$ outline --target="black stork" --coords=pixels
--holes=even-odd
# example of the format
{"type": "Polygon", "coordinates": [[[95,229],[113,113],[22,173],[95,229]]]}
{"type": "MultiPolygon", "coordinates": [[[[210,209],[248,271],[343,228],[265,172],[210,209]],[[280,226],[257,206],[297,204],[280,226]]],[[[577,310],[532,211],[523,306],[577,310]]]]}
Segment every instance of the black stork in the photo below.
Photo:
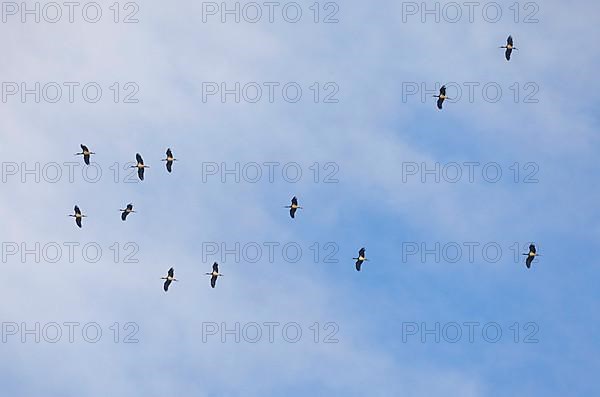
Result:
{"type": "Polygon", "coordinates": [[[212,267],[212,272],[204,274],[212,276],[210,281],[212,289],[213,288],[215,288],[217,279],[219,276],[223,276],[223,274],[219,273],[218,264],[219,263],[215,262],[214,263],[212,267]]]}
{"type": "Polygon", "coordinates": [[[537,253],[536,247],[534,244],[530,244],[528,253],[524,253],[523,255],[527,256],[525,263],[528,269],[531,268],[532,263],[536,256],[540,256],[541,255],[537,253]]]}
{"type": "Polygon", "coordinates": [[[122,211],[121,217],[122,221],[126,221],[127,216],[131,213],[135,213],[136,211],[133,210],[133,205],[132,203],[128,203],[125,209],[120,209],[121,213],[122,211]]]}
{"type": "Polygon", "coordinates": [[[444,100],[449,99],[451,99],[446,96],[446,87],[445,85],[440,88],[440,90],[439,95],[433,95],[433,97],[438,98],[437,104],[437,108],[440,110],[444,109],[443,108],[443,104],[444,100]]]}
{"type": "Polygon", "coordinates": [[[86,145],[82,144],[80,146],[82,150],[82,152],[74,154],[77,155],[83,155],[84,161],[84,162],[86,165],[90,165],[90,155],[95,154],[97,154],[95,152],[91,152],[86,145]]]}
{"type": "Polygon", "coordinates": [[[294,196],[291,200],[291,205],[284,207],[290,209],[289,213],[290,213],[291,218],[295,218],[295,214],[297,210],[298,209],[302,209],[304,208],[298,205],[298,201],[296,196],[294,196]]]}
{"type": "Polygon", "coordinates": [[[81,228],[82,228],[82,218],[87,216],[82,214],[80,209],[76,204],[74,207],[74,214],[71,214],[68,216],[76,218],[75,219],[75,221],[78,227],[81,228]]]}
{"type": "Polygon", "coordinates": [[[168,148],[166,152],[166,158],[161,160],[166,162],[166,168],[169,173],[173,172],[172,171],[172,166],[174,161],[177,161],[176,157],[175,159],[170,148],[168,148]]]}
{"type": "Polygon", "coordinates": [[[368,261],[368,260],[365,255],[365,249],[364,247],[359,250],[359,252],[358,257],[354,258],[352,258],[356,260],[355,266],[356,264],[356,270],[359,271],[361,270],[361,265],[362,265],[364,261],[368,261]]]}
{"type": "Polygon", "coordinates": [[[166,293],[172,281],[178,281],[174,276],[174,269],[172,266],[168,271],[168,273],[166,277],[162,277],[160,278],[165,280],[163,288],[166,293]]]}
{"type": "Polygon", "coordinates": [[[131,166],[130,168],[137,168],[138,170],[138,176],[141,181],[145,180],[144,179],[144,170],[145,168],[149,168],[149,166],[145,165],[142,156],[138,153],[136,153],[136,165],[131,166]]]}
{"type": "Polygon", "coordinates": [[[504,46],[498,47],[501,48],[506,49],[505,53],[505,57],[507,61],[510,61],[512,52],[514,50],[518,50],[518,48],[514,47],[513,39],[511,35],[509,35],[507,39],[507,44],[504,46]]]}

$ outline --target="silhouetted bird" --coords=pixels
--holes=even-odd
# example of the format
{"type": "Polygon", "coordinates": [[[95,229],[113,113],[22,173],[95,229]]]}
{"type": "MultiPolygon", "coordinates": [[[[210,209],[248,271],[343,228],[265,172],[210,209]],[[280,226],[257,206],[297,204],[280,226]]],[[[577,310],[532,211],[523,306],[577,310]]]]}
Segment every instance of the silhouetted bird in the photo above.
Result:
{"type": "Polygon", "coordinates": [[[364,247],[359,250],[359,252],[358,257],[354,258],[352,258],[356,260],[355,266],[356,264],[356,270],[359,271],[361,270],[361,265],[362,265],[364,261],[368,261],[368,260],[365,255],[365,249],[364,247]]]}
{"type": "Polygon", "coordinates": [[[509,36],[507,39],[507,44],[504,46],[502,46],[498,47],[501,48],[506,49],[505,53],[505,57],[507,61],[510,61],[512,52],[514,50],[518,50],[513,44],[513,40],[512,36],[509,36]]]}
{"type": "Polygon", "coordinates": [[[178,281],[174,276],[174,268],[172,267],[168,270],[168,274],[167,277],[162,277],[160,278],[165,280],[163,288],[166,293],[172,281],[178,281]]]}
{"type": "Polygon", "coordinates": [[[82,214],[78,206],[76,204],[74,207],[74,215],[72,214],[69,215],[70,217],[74,217],[77,225],[80,229],[82,226],[82,218],[87,216],[82,214]]]}
{"type": "Polygon", "coordinates": [[[219,276],[223,276],[224,275],[219,273],[218,264],[219,263],[215,262],[214,263],[212,267],[212,272],[204,274],[212,276],[210,281],[212,289],[213,288],[215,288],[217,279],[219,276]]]}
{"type": "Polygon", "coordinates": [[[89,165],[90,163],[90,155],[95,154],[95,153],[90,151],[86,145],[82,144],[80,146],[82,150],[82,152],[74,154],[77,155],[83,155],[84,161],[86,165],[89,165]]]}

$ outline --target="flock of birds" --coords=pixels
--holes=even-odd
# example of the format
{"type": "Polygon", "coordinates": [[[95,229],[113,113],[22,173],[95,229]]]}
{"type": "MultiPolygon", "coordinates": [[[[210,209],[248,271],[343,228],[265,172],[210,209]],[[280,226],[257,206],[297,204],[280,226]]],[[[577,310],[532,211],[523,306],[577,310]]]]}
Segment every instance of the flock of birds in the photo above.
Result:
{"type": "MultiPolygon", "coordinates": [[[[131,168],[137,168],[138,178],[143,182],[145,169],[150,167],[145,165],[142,156],[136,152],[136,164],[131,166],[131,168]]],[[[528,253],[522,254],[527,257],[525,262],[527,269],[531,268],[532,263],[536,256],[541,256],[537,252],[536,248],[534,244],[530,244],[528,253]]],[[[212,271],[204,274],[211,276],[210,284],[212,288],[216,287],[217,278],[224,275],[219,272],[218,263],[215,261],[212,267],[212,271]]],[[[361,271],[361,267],[364,262],[369,260],[366,257],[366,250],[364,247],[359,250],[357,257],[354,258],[356,271],[361,271]]],[[[505,57],[508,62],[511,58],[512,51],[517,49],[514,45],[512,36],[508,36],[506,45],[499,47],[505,49],[505,57]]],[[[173,281],[179,281],[175,278],[173,266],[168,271],[166,276],[160,278],[165,280],[163,286],[164,292],[168,291],[169,287],[173,281]]],[[[167,171],[172,172],[173,163],[178,160],[174,157],[170,147],[166,151],[166,158],[160,160],[165,162],[167,171]]],[[[295,195],[291,200],[291,204],[283,208],[289,208],[290,218],[295,219],[296,213],[298,209],[304,209],[298,204],[298,200],[295,195]]],[[[89,150],[86,145],[81,144],[81,152],[74,155],[82,155],[85,164],[90,166],[90,157],[96,153],[89,150]]],[[[81,212],[79,207],[75,205],[73,214],[68,216],[75,218],[75,222],[78,227],[82,229],[82,219],[87,216],[81,212]]],[[[446,87],[445,85],[440,88],[439,95],[433,95],[438,99],[437,106],[440,111],[443,107],[443,102],[448,98],[446,94],[446,87]]],[[[136,212],[133,208],[133,204],[129,202],[124,209],[120,209],[122,221],[126,221],[128,215],[136,212]]]]}
{"type": "MultiPolygon", "coordinates": [[[[507,39],[507,44],[498,48],[505,49],[505,57],[507,61],[510,61],[513,50],[518,50],[518,48],[514,47],[514,43],[513,39],[510,34],[507,39]]],[[[433,95],[433,97],[438,98],[437,103],[437,108],[442,111],[443,108],[443,103],[446,99],[451,100],[453,99],[447,97],[446,92],[446,87],[445,85],[440,88],[440,91],[438,95],[433,95]]]]}
{"type": "MultiPolygon", "coordinates": [[[[131,168],[137,168],[138,172],[138,177],[142,182],[144,179],[144,170],[150,166],[145,165],[141,155],[137,152],[136,157],[136,164],[131,166],[131,168]]],[[[211,272],[205,274],[211,276],[210,284],[212,288],[216,287],[217,278],[224,275],[219,272],[218,263],[214,262],[211,272]]],[[[179,281],[175,278],[173,266],[168,271],[166,276],[160,278],[165,280],[163,287],[164,291],[167,292],[170,286],[173,281],[179,281]]],[[[74,213],[68,216],[75,218],[75,222],[78,227],[82,229],[82,220],[87,216],[81,212],[81,210],[77,204],[74,208],[74,213]]],[[[289,208],[290,218],[295,219],[296,211],[303,208],[298,204],[298,200],[295,195],[291,200],[291,204],[283,208],[289,208]]],[[[166,162],[166,169],[170,174],[172,171],[173,162],[178,160],[174,157],[170,147],[166,152],[166,158],[161,160],[166,162]]],[[[96,153],[89,150],[85,144],[80,145],[82,151],[74,155],[82,155],[86,165],[90,165],[90,157],[96,153]]],[[[356,259],[356,270],[360,272],[362,263],[368,260],[365,254],[366,250],[364,247],[359,250],[358,257],[352,259],[356,259]]],[[[133,204],[129,202],[124,209],[120,209],[122,221],[126,221],[128,215],[136,212],[133,208],[133,204]]]]}
{"type": "MultiPolygon", "coordinates": [[[[509,35],[507,39],[506,45],[500,46],[501,49],[505,49],[505,57],[507,61],[510,61],[513,50],[519,50],[514,45],[514,41],[512,35],[509,35]]],[[[531,268],[532,263],[536,256],[541,256],[537,252],[536,246],[534,244],[530,244],[528,253],[524,253],[523,255],[527,256],[525,263],[527,268],[531,268]]],[[[440,89],[440,90],[438,95],[433,95],[433,97],[437,98],[437,108],[441,110],[443,109],[443,102],[447,99],[451,100],[451,98],[448,98],[446,92],[446,87],[444,84],[440,89]]],[[[356,266],[357,270],[360,270],[360,266],[365,259],[364,256],[364,247],[359,253],[359,258],[353,258],[357,259],[356,266]]]]}

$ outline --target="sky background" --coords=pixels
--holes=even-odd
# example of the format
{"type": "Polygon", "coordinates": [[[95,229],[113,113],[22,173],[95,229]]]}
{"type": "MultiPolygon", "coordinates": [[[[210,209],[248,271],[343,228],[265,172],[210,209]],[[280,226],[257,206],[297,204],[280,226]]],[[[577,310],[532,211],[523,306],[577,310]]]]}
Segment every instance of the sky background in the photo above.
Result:
{"type": "Polygon", "coordinates": [[[3,272],[0,377],[3,394],[17,396],[152,396],[175,392],[203,396],[359,396],[508,396],[521,395],[572,396],[596,394],[599,363],[597,260],[586,253],[600,239],[597,178],[598,83],[594,75],[600,63],[597,16],[600,6],[596,1],[520,3],[517,23],[513,1],[497,1],[503,16],[495,23],[481,14],[486,1],[475,8],[472,22],[466,5],[458,22],[452,23],[454,12],[439,2],[440,17],[421,14],[422,3],[341,1],[320,6],[319,23],[314,22],[313,2],[298,1],[303,18],[292,24],[282,17],[283,1],[269,23],[267,7],[256,24],[232,15],[202,15],[210,5],[196,1],[120,3],[119,23],[115,23],[112,2],[98,2],[103,14],[95,24],[85,21],[78,7],[70,24],[66,6],[56,24],[28,14],[25,21],[3,2],[0,122],[2,171],[0,210],[3,272]],[[205,173],[207,164],[243,165],[266,162],[297,163],[303,174],[299,182],[285,181],[278,167],[271,183],[264,172],[258,183],[205,173]],[[276,248],[273,262],[265,249],[257,262],[205,255],[206,244],[234,244],[295,243],[303,253],[294,264],[276,248]],[[407,164],[430,168],[466,163],[497,164],[503,174],[495,184],[484,179],[478,166],[472,184],[465,173],[456,183],[405,173],[407,164]],[[265,89],[258,103],[215,95],[203,99],[203,86],[225,82],[230,89],[236,84],[279,82],[272,104],[265,89]],[[207,324],[226,325],[279,322],[271,344],[264,325],[258,342],[205,333],[207,324]],[[36,82],[63,85],[62,98],[56,103],[29,95],[4,95],[15,83],[32,89],[36,82]],[[434,249],[437,245],[477,243],[472,261],[465,247],[455,264],[445,255],[406,255],[407,246],[434,249]],[[74,156],[82,142],[98,153],[91,160],[103,173],[94,184],[82,178],[82,159],[74,156]],[[124,183],[138,151],[150,166],[142,183],[124,183]],[[455,344],[440,330],[447,324],[479,323],[471,343],[466,326],[455,344]],[[36,243],[63,247],[56,264],[48,253],[21,257],[22,244],[32,250],[36,243]],[[451,98],[459,96],[451,82],[462,87],[462,96],[437,111],[432,93],[445,83],[451,98]],[[281,94],[281,85],[295,81],[304,91],[299,102],[289,103],[281,94]],[[88,104],[79,88],[92,81],[102,87],[102,98],[88,104]],[[534,241],[542,254],[528,271],[520,254],[534,241]],[[96,322],[103,332],[96,344],[83,339],[81,327],[96,322]],[[297,322],[303,333],[296,344],[284,339],[281,328],[297,322]],[[40,331],[49,323],[59,323],[63,336],[53,344],[40,331]],[[97,263],[85,259],[80,247],[91,242],[103,250],[97,263]],[[165,295],[160,278],[172,265],[179,280],[165,295]],[[482,336],[482,326],[492,322],[503,331],[495,344],[482,336]],[[507,63],[500,48],[511,33],[519,49],[507,63]],[[212,290],[205,274],[217,259],[223,276],[212,290]],[[76,203],[88,217],[80,231],[68,215],[76,203]],[[169,175],[160,161],[169,146],[179,160],[169,175]],[[304,207],[292,221],[284,207],[295,194],[304,207]],[[363,246],[370,260],[358,274],[351,260],[363,246]],[[487,84],[503,89],[499,101],[486,100],[481,89],[487,84]],[[485,257],[481,248],[488,243],[502,248],[497,262],[485,257]],[[325,83],[335,84],[337,103],[324,103],[325,83]],[[122,223],[118,211],[131,201],[138,211],[122,223]],[[137,87],[136,103],[123,103],[128,81],[137,87]],[[71,262],[64,243],[80,243],[71,262]],[[67,321],[81,324],[69,343],[67,321]],[[77,82],[72,103],[63,82],[77,82]],[[62,170],[54,184],[48,175],[54,163],[62,170]],[[115,103],[110,86],[119,81],[119,100],[115,103]],[[65,162],[77,162],[72,183],[65,162]],[[415,336],[405,333],[408,322],[419,327],[415,336]],[[137,263],[126,263],[124,256],[134,250],[137,263]],[[466,83],[478,84],[470,102],[466,83]],[[309,87],[320,83],[318,104],[309,87]],[[137,343],[123,343],[133,328],[137,343]],[[138,23],[121,23],[132,11],[138,23]],[[37,322],[41,330],[27,336],[23,328],[34,329],[37,322]],[[333,11],[338,23],[322,22],[333,11]],[[321,170],[317,182],[313,181],[315,162],[321,170]],[[318,343],[310,326],[319,323],[318,343]],[[326,263],[323,256],[331,252],[335,263],[326,263]],[[333,328],[335,343],[324,343],[333,328]],[[112,325],[121,329],[115,344],[112,325]],[[533,329],[535,343],[524,343],[533,329]],[[440,333],[424,335],[438,324],[440,333]],[[324,182],[333,169],[333,184],[324,182]],[[514,163],[521,170],[515,182],[514,163]],[[533,170],[533,184],[524,182],[533,170]],[[514,323],[521,330],[515,342],[514,323]],[[408,86],[420,89],[408,96],[408,86]]]}

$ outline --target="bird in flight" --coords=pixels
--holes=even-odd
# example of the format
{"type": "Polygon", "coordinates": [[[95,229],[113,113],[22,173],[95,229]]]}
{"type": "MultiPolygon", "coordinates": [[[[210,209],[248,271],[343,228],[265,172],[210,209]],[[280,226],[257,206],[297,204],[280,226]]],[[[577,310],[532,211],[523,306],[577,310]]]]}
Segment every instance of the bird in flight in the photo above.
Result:
{"type": "Polygon", "coordinates": [[[295,214],[298,208],[299,209],[304,209],[298,205],[298,202],[297,197],[294,196],[291,200],[291,205],[289,206],[285,206],[285,208],[289,208],[290,209],[289,213],[290,213],[291,218],[295,218],[295,214]]]}
{"type": "Polygon", "coordinates": [[[74,214],[71,214],[68,216],[73,217],[74,217],[76,223],[79,228],[82,228],[82,218],[87,216],[82,214],[80,208],[76,205],[75,204],[74,210],[74,214]]]}
{"type": "Polygon", "coordinates": [[[211,279],[211,287],[214,288],[215,288],[217,279],[219,276],[223,276],[224,275],[219,273],[218,264],[219,263],[215,262],[214,263],[212,267],[212,272],[204,274],[212,276],[211,279]]]}
{"type": "Polygon", "coordinates": [[[174,276],[174,268],[172,267],[168,270],[168,274],[166,277],[162,277],[160,278],[165,280],[163,288],[166,293],[172,281],[178,281],[174,276]]]}
{"type": "Polygon", "coordinates": [[[359,252],[358,257],[354,258],[352,258],[356,260],[355,266],[356,264],[356,270],[359,271],[361,270],[361,265],[362,265],[364,261],[368,261],[368,260],[365,255],[365,249],[364,247],[359,250],[359,252]]]}
{"type": "Polygon", "coordinates": [[[136,165],[131,166],[130,168],[137,168],[138,170],[138,176],[141,181],[145,180],[144,179],[144,170],[145,168],[149,168],[149,166],[145,165],[142,156],[138,153],[136,153],[136,165]]]}
{"type": "Polygon", "coordinates": [[[528,269],[531,268],[532,263],[536,256],[541,256],[537,252],[536,248],[534,244],[530,244],[528,253],[524,253],[523,255],[527,256],[526,260],[525,262],[528,269]]]}
{"type": "Polygon", "coordinates": [[[166,168],[169,173],[173,172],[172,171],[172,166],[174,161],[176,161],[178,160],[174,158],[172,152],[170,148],[168,148],[166,152],[166,158],[164,159],[162,159],[162,161],[166,161],[166,168]]]}
{"type": "Polygon", "coordinates": [[[86,145],[82,144],[80,146],[82,150],[82,152],[74,154],[77,155],[83,155],[84,161],[85,164],[88,165],[90,164],[90,155],[95,154],[97,153],[95,153],[90,151],[86,145]]]}
{"type": "Polygon", "coordinates": [[[510,61],[512,52],[514,50],[518,50],[518,48],[514,47],[513,40],[512,36],[509,35],[507,39],[507,43],[505,46],[501,46],[498,48],[501,48],[506,49],[505,53],[505,57],[507,61],[510,61]]]}
{"type": "Polygon", "coordinates": [[[126,221],[127,216],[131,213],[137,212],[133,210],[133,204],[131,203],[127,204],[127,205],[125,209],[120,209],[121,213],[122,211],[121,217],[122,221],[126,221]]]}
{"type": "Polygon", "coordinates": [[[440,88],[440,90],[439,95],[433,95],[433,97],[438,98],[437,104],[437,108],[440,110],[444,109],[443,108],[443,104],[444,100],[449,99],[451,99],[446,96],[446,87],[445,85],[440,88]]]}

